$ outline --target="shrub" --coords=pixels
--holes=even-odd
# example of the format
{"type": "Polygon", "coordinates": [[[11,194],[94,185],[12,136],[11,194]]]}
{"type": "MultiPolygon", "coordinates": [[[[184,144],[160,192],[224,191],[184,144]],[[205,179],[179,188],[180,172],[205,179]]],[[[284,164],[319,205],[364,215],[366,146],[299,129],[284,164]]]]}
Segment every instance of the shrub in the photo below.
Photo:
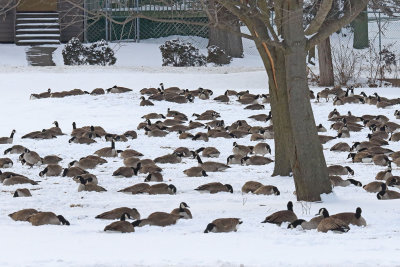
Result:
{"type": "Polygon", "coordinates": [[[217,46],[213,45],[208,47],[208,53],[207,62],[209,63],[213,63],[220,66],[223,65],[230,64],[231,60],[232,62],[232,57],[226,54],[226,52],[222,49],[217,46]]]}
{"type": "Polygon", "coordinates": [[[162,59],[163,61],[162,66],[186,67],[195,66],[202,66],[206,64],[206,58],[204,55],[200,54],[199,49],[195,48],[191,43],[187,42],[183,42],[178,39],[174,40],[170,40],[165,42],[165,44],[160,46],[160,50],[162,54],[162,59]]]}
{"type": "Polygon", "coordinates": [[[87,47],[82,44],[78,38],[73,37],[65,46],[62,52],[63,57],[65,65],[83,65],[87,64],[92,65],[100,65],[104,66],[108,65],[112,65],[116,63],[116,59],[114,55],[114,51],[109,47],[106,41],[102,40],[94,43],[87,47]]]}
{"type": "Polygon", "coordinates": [[[65,65],[82,65],[86,64],[85,49],[85,48],[77,37],[73,37],[65,46],[62,52],[63,59],[65,65]]]}
{"type": "Polygon", "coordinates": [[[116,63],[116,59],[114,55],[114,51],[109,47],[107,42],[105,40],[101,40],[90,45],[90,47],[86,48],[86,60],[89,65],[100,65],[104,66],[109,65],[113,65],[116,63]]]}

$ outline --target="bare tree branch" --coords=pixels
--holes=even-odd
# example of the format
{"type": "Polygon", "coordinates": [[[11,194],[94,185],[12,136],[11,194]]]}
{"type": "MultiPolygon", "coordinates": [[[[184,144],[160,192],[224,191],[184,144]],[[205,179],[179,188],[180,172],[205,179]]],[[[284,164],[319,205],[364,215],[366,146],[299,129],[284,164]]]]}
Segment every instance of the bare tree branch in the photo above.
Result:
{"type": "Polygon", "coordinates": [[[320,28],[324,22],[328,14],[332,7],[333,0],[324,0],[326,1],[322,1],[320,5],[316,15],[312,21],[310,23],[308,27],[305,31],[305,35],[311,35],[316,33],[320,28]]]}

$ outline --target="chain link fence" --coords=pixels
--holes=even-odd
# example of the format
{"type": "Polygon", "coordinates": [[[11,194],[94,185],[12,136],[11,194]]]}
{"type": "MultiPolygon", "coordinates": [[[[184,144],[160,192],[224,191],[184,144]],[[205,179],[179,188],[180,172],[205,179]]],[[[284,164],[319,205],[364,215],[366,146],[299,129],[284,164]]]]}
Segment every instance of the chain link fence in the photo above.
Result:
{"type": "MultiPolygon", "coordinates": [[[[208,26],[185,24],[185,22],[195,22],[207,24],[208,20],[197,0],[190,0],[169,1],[153,0],[85,0],[85,42],[93,42],[103,39],[109,41],[119,41],[121,40],[138,42],[145,39],[157,38],[171,36],[171,35],[208,37],[208,26]],[[171,22],[167,21],[172,19],[184,21],[183,23],[171,22]],[[142,17],[151,17],[151,20],[142,17]],[[142,16],[139,19],[138,15],[142,16]]],[[[208,44],[200,38],[192,39],[199,48],[205,48],[208,44]]]]}

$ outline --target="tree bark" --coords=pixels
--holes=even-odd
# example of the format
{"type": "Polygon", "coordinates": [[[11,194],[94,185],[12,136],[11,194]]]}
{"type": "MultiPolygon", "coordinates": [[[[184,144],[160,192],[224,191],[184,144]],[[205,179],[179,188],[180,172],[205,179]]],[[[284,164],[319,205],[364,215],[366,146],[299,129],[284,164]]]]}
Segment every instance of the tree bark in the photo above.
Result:
{"type": "Polygon", "coordinates": [[[290,147],[291,164],[296,188],[297,199],[307,201],[321,201],[320,194],[325,193],[330,193],[332,189],[329,181],[328,172],[321,144],[319,140],[315,122],[310,101],[306,73],[306,40],[303,29],[303,12],[302,1],[294,0],[287,0],[283,18],[283,38],[286,44],[285,53],[285,64],[288,99],[289,115],[294,145],[290,147]]]}
{"type": "Polygon", "coordinates": [[[321,42],[318,46],[318,56],[319,64],[320,76],[319,85],[322,86],[333,86],[334,84],[334,76],[331,51],[330,38],[328,37],[327,39],[321,42]]]}

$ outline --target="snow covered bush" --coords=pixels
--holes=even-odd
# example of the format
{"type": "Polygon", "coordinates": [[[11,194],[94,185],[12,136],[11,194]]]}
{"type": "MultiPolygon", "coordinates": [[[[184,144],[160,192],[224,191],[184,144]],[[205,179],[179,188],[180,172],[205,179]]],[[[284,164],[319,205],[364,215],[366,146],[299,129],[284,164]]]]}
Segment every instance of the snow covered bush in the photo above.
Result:
{"type": "Polygon", "coordinates": [[[65,65],[87,65],[85,64],[94,65],[100,65],[104,66],[108,65],[112,65],[116,63],[116,59],[114,55],[114,51],[109,47],[107,42],[103,40],[94,43],[87,47],[82,44],[78,38],[73,37],[65,46],[62,52],[63,57],[65,65]]]}
{"type": "Polygon", "coordinates": [[[219,47],[215,45],[213,45],[208,47],[208,53],[207,62],[210,63],[214,63],[215,65],[219,65],[219,66],[228,64],[231,62],[232,58],[231,56],[227,55],[225,51],[219,47]]]}
{"type": "Polygon", "coordinates": [[[105,40],[101,40],[92,44],[88,47],[86,49],[86,60],[89,65],[100,65],[104,66],[109,65],[113,65],[116,63],[116,59],[114,55],[114,51],[110,48],[108,44],[105,40]]]}
{"type": "Polygon", "coordinates": [[[202,66],[206,64],[206,57],[199,52],[199,49],[195,48],[191,43],[187,42],[183,42],[178,39],[173,40],[165,41],[164,45],[161,45],[160,48],[162,55],[162,59],[163,61],[162,66],[186,67],[195,66],[202,66]]]}
{"type": "Polygon", "coordinates": [[[77,37],[73,37],[65,46],[63,50],[62,49],[62,54],[65,66],[66,65],[82,65],[86,64],[85,49],[85,48],[77,37]]]}

